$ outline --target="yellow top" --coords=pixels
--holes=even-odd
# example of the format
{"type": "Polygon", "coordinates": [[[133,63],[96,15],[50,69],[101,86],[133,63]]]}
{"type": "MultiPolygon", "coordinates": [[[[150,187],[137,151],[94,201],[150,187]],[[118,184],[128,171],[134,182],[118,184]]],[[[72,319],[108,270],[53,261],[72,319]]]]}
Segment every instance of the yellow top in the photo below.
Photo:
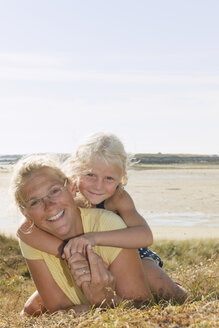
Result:
{"type": "MultiPolygon", "coordinates": [[[[31,247],[20,240],[20,247],[23,255],[26,259],[33,260],[44,260],[48,267],[54,279],[58,285],[72,302],[74,304],[86,304],[87,301],[81,289],[77,287],[71,274],[66,261],[62,260],[51,254],[46,253],[31,247]]],[[[102,231],[107,231],[126,228],[126,225],[120,217],[114,213],[103,209],[91,208],[80,208],[83,228],[84,229],[84,233],[102,231]]],[[[121,248],[110,247],[102,246],[96,246],[92,249],[99,255],[100,255],[107,264],[111,264],[121,251],[121,248]]]]}

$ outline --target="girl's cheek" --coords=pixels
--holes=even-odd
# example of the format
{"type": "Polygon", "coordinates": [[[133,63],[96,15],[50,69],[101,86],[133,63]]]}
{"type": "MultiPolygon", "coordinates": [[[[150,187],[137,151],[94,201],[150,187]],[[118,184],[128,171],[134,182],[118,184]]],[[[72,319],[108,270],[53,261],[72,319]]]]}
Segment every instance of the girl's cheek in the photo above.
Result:
{"type": "Polygon", "coordinates": [[[111,186],[108,191],[111,195],[109,196],[112,196],[116,191],[117,185],[113,185],[115,186],[111,186]]]}
{"type": "Polygon", "coordinates": [[[85,188],[87,184],[84,178],[83,180],[79,180],[78,185],[79,191],[81,188],[85,188]]]}
{"type": "Polygon", "coordinates": [[[80,193],[84,194],[84,192],[86,192],[89,186],[88,185],[85,181],[79,181],[78,188],[78,189],[80,192],[80,193]]]}

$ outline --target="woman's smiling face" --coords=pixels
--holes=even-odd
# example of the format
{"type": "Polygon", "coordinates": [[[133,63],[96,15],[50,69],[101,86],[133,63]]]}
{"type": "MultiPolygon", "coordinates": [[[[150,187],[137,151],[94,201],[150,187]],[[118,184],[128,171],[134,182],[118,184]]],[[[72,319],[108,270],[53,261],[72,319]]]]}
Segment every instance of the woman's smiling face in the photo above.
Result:
{"type": "Polygon", "coordinates": [[[25,204],[24,208],[22,211],[24,215],[32,220],[36,226],[43,230],[48,232],[62,239],[65,239],[75,234],[75,221],[78,216],[78,210],[73,199],[75,192],[72,186],[68,183],[64,187],[64,180],[58,176],[56,172],[51,168],[44,167],[33,173],[26,180],[21,190],[21,194],[25,204]]]}

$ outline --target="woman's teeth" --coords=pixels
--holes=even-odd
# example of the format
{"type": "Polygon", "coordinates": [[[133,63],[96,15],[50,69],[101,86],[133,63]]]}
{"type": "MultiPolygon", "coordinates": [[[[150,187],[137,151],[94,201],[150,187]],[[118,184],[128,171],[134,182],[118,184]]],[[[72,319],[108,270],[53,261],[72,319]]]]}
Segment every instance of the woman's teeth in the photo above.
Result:
{"type": "Polygon", "coordinates": [[[48,219],[48,221],[53,221],[57,219],[62,216],[62,215],[64,212],[64,210],[61,211],[61,212],[54,216],[48,219]]]}

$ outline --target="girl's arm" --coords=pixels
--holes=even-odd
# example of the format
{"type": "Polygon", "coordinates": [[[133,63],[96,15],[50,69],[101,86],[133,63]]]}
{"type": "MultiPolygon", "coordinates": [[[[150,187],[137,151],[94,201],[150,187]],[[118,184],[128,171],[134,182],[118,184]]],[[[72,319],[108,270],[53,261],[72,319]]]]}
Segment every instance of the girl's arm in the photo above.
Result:
{"type": "Polygon", "coordinates": [[[28,223],[23,223],[25,224],[21,225],[17,232],[17,236],[24,242],[32,247],[45,252],[58,256],[60,255],[61,248],[64,241],[40,229],[37,226],[33,225],[30,230],[26,227],[28,223]]]}
{"type": "MultiPolygon", "coordinates": [[[[144,218],[138,213],[130,196],[124,189],[118,189],[114,195],[109,199],[106,200],[104,205],[106,209],[116,212],[120,215],[128,227],[125,229],[102,232],[96,232],[88,233],[76,238],[72,238],[65,247],[65,258],[69,258],[74,252],[79,252],[85,255],[87,245],[95,246],[95,245],[119,247],[124,248],[134,248],[147,247],[153,243],[153,238],[151,230],[144,218]]],[[[25,223],[18,229],[17,233],[18,237],[26,243],[31,246],[42,251],[45,251],[56,256],[60,256],[60,253],[63,241],[52,235],[38,228],[34,225],[30,232],[25,232],[25,223]]]]}
{"type": "Polygon", "coordinates": [[[129,194],[124,189],[118,188],[114,195],[110,198],[105,201],[104,205],[105,209],[118,213],[123,220],[126,224],[128,228],[122,232],[120,237],[115,235],[115,239],[119,237],[121,245],[112,245],[117,246],[125,248],[134,248],[147,247],[153,243],[153,237],[152,232],[149,226],[144,218],[138,213],[136,209],[133,201],[129,194]]]}
{"type": "Polygon", "coordinates": [[[135,207],[132,199],[126,191],[122,189],[118,189],[114,195],[104,203],[105,209],[118,213],[122,218],[128,227],[124,229],[110,231],[100,232],[95,232],[87,233],[76,238],[70,239],[64,250],[65,256],[68,259],[73,253],[78,252],[86,254],[86,249],[87,245],[96,246],[94,245],[103,246],[109,246],[123,248],[136,248],[147,247],[153,243],[153,236],[150,228],[145,220],[137,211],[135,207]]]}

